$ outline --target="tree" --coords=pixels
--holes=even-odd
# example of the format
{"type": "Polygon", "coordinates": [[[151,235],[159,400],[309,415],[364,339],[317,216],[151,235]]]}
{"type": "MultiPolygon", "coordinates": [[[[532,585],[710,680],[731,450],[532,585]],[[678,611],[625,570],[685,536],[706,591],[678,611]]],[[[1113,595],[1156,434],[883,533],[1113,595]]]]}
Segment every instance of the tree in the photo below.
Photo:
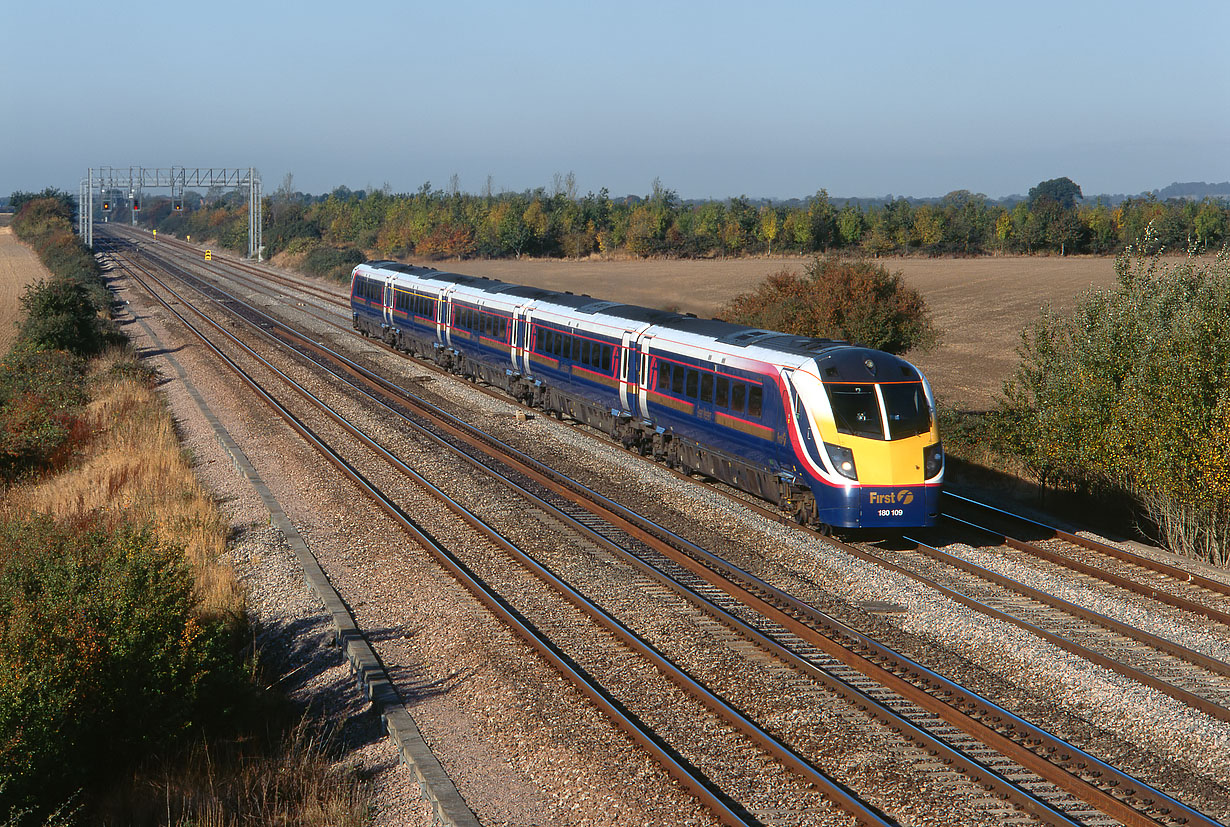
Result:
{"type": "Polygon", "coordinates": [[[806,336],[837,338],[893,353],[902,353],[915,348],[927,350],[939,343],[939,331],[934,327],[924,300],[918,292],[905,284],[901,272],[891,273],[885,268],[865,261],[853,262],[817,257],[806,266],[803,278],[789,268],[772,274],[754,291],[737,296],[721,309],[719,318],[732,322],[806,336]]]}
{"type": "Polygon", "coordinates": [[[768,255],[772,256],[772,244],[779,232],[779,224],[777,211],[771,206],[767,205],[761,209],[760,214],[759,230],[758,234],[760,238],[766,242],[768,255]]]}
{"type": "Polygon", "coordinates": [[[1077,200],[1083,198],[1080,187],[1067,177],[1062,177],[1041,182],[1029,190],[1028,201],[1031,210],[1040,198],[1048,198],[1057,203],[1061,209],[1068,210],[1075,208],[1077,200]]]}
{"type": "Polygon", "coordinates": [[[837,223],[841,241],[845,245],[850,246],[857,245],[862,239],[865,226],[864,218],[860,209],[847,204],[839,213],[837,223]]]}
{"type": "Polygon", "coordinates": [[[1194,226],[1198,244],[1205,249],[1214,248],[1218,246],[1226,235],[1227,227],[1227,220],[1226,211],[1211,199],[1205,199],[1201,204],[1198,212],[1194,220],[1194,226]]]}
{"type": "Polygon", "coordinates": [[[805,249],[817,249],[823,252],[838,242],[837,232],[837,215],[829,199],[826,189],[820,189],[808,205],[807,217],[809,226],[808,238],[809,244],[805,249]]]}

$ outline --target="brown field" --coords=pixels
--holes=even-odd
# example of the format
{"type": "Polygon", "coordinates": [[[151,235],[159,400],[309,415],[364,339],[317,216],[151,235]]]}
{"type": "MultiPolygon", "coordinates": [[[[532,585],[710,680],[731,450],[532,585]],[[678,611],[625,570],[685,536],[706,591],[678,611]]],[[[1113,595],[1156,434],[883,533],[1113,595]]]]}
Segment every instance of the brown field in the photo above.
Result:
{"type": "MultiPolygon", "coordinates": [[[[1070,307],[1076,295],[1092,286],[1108,286],[1114,282],[1113,259],[1098,257],[989,257],[972,259],[888,259],[883,263],[892,271],[901,271],[909,284],[922,292],[943,335],[942,345],[932,353],[913,353],[908,356],[928,375],[939,398],[959,408],[979,409],[991,406],[1014,367],[1020,332],[1047,302],[1058,308],[1070,307]]],[[[488,260],[441,264],[437,267],[519,283],[660,307],[669,307],[711,317],[726,300],[753,288],[769,274],[787,266],[800,272],[807,258],[754,258],[721,260],[636,260],[624,261],[488,260]]]]}
{"type": "Polygon", "coordinates": [[[0,354],[7,351],[16,334],[16,325],[20,310],[19,299],[27,284],[50,277],[49,273],[33,251],[18,241],[10,226],[0,225],[0,354]]]}

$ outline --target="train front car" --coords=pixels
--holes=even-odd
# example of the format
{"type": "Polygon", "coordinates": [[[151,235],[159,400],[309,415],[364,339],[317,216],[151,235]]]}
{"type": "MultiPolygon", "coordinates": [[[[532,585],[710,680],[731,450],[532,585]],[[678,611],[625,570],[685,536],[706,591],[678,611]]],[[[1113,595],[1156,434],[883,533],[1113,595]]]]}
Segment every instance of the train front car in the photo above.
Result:
{"type": "Polygon", "coordinates": [[[884,352],[855,347],[840,347],[819,355],[793,370],[783,372],[783,383],[793,410],[787,421],[800,475],[804,476],[816,499],[809,521],[840,528],[901,529],[935,524],[944,472],[944,455],[936,421],[934,400],[927,381],[911,363],[884,352]]]}

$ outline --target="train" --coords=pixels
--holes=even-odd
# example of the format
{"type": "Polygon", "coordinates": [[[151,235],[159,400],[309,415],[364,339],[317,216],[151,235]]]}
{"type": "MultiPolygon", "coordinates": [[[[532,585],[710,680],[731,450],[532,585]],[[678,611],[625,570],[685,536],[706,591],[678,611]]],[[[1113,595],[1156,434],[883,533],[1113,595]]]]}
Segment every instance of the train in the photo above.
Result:
{"type": "Polygon", "coordinates": [[[898,356],[837,340],[799,336],[675,312],[376,259],[356,266],[352,271],[351,302],[354,329],[395,348],[432,361],[448,371],[500,388],[522,403],[603,431],[624,447],[689,474],[702,474],[777,505],[795,521],[824,532],[864,529],[892,531],[935,524],[946,463],[930,384],[915,366],[898,356]]]}

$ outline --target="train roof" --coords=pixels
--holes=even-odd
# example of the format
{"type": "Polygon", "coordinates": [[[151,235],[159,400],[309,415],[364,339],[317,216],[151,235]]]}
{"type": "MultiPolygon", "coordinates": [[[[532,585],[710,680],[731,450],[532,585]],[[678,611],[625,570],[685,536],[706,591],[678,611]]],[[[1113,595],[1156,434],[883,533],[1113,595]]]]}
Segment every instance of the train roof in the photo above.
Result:
{"type": "Polygon", "coordinates": [[[600,315],[654,326],[664,331],[672,331],[711,339],[720,344],[735,347],[753,347],[805,357],[824,357],[829,368],[844,377],[861,372],[871,354],[878,354],[875,361],[909,365],[905,360],[876,351],[851,345],[845,341],[796,335],[712,319],[702,319],[692,315],[599,299],[586,295],[514,284],[487,277],[453,273],[386,260],[374,260],[363,263],[368,267],[397,272],[423,279],[476,287],[487,293],[504,295],[525,300],[541,300],[585,314],[600,315]]]}

